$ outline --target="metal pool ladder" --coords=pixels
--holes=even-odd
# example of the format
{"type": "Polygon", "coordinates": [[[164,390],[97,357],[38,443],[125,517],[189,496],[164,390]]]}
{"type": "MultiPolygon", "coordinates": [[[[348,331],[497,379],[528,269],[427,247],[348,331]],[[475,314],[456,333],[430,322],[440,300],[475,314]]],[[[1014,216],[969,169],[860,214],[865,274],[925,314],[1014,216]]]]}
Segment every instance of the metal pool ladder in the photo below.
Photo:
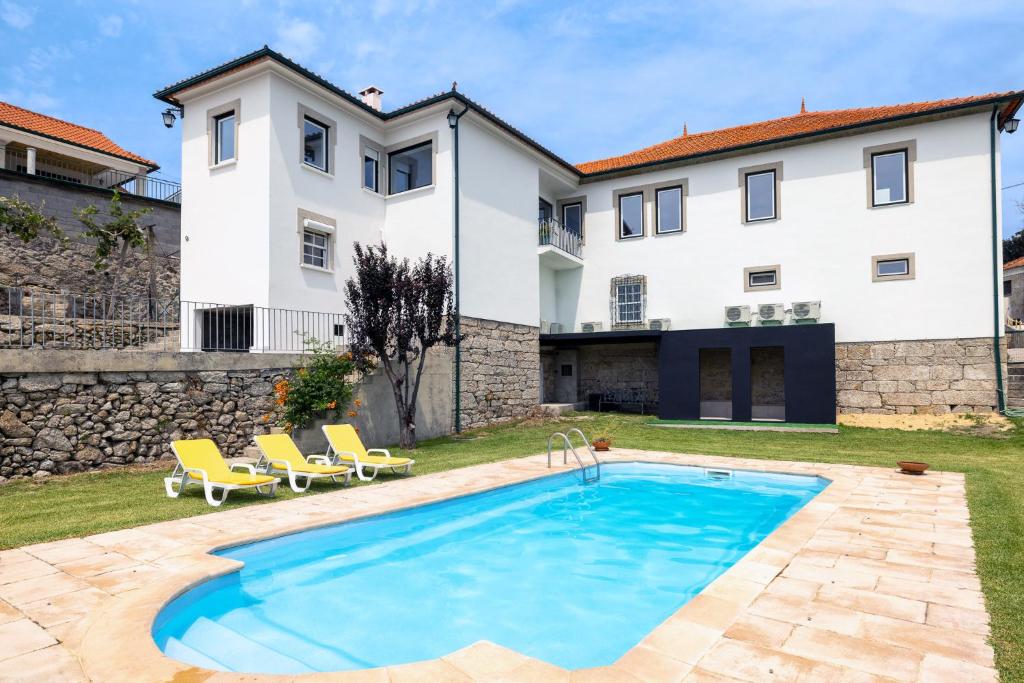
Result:
{"type": "Polygon", "coordinates": [[[572,452],[578,464],[584,483],[592,483],[600,480],[600,468],[601,462],[596,455],[590,442],[579,428],[571,428],[567,433],[555,432],[549,437],[547,447],[548,467],[551,468],[552,445],[556,437],[561,437],[563,448],[563,464],[567,464],[567,452],[572,452]],[[571,442],[569,435],[574,433],[578,434],[582,439],[594,461],[594,474],[589,476],[587,472],[588,466],[584,464],[579,454],[571,442]]]}

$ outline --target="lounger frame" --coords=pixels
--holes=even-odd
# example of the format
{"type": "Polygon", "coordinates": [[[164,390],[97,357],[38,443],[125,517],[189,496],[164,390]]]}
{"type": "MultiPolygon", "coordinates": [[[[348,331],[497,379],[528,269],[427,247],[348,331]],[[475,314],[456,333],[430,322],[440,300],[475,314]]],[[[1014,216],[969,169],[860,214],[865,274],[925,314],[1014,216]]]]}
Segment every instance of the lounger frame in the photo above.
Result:
{"type": "MultiPolygon", "coordinates": [[[[343,477],[343,486],[349,486],[353,470],[350,466],[343,474],[335,474],[304,472],[295,470],[290,461],[276,458],[270,458],[257,442],[261,452],[261,456],[256,465],[256,470],[261,473],[273,476],[271,470],[279,471],[284,470],[287,474],[287,478],[291,489],[298,493],[307,491],[315,479],[328,478],[337,483],[339,482],[339,477],[343,477]],[[299,481],[304,479],[304,483],[299,481]]],[[[306,462],[311,464],[332,465],[329,458],[325,455],[312,454],[306,457],[306,462]]]]}
{"type": "MultiPolygon", "coordinates": [[[[177,463],[170,477],[164,479],[167,496],[176,499],[189,484],[202,484],[207,503],[215,507],[220,506],[226,499],[230,491],[251,488],[255,488],[258,493],[265,497],[273,497],[276,493],[279,479],[263,484],[234,484],[211,481],[203,468],[185,468],[177,451],[172,443],[172,449],[177,459],[177,463]],[[215,495],[217,490],[222,491],[219,498],[215,495]],[[263,488],[270,488],[264,492],[263,488]]],[[[245,469],[252,477],[257,475],[255,467],[245,463],[232,463],[228,469],[234,470],[238,468],[245,469]]]]}

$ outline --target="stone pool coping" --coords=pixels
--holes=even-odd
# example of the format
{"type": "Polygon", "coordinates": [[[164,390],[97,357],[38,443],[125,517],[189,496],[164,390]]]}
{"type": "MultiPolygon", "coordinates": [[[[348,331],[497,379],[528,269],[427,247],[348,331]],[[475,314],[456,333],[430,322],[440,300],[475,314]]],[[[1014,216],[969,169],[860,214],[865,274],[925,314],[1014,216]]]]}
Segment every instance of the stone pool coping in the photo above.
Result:
{"type": "Polygon", "coordinates": [[[559,465],[548,470],[545,456],[532,456],[315,495],[0,552],[0,671],[22,680],[165,681],[492,681],[688,681],[835,680],[878,681],[998,680],[988,638],[988,619],[976,571],[962,474],[936,472],[917,478],[883,468],[691,455],[614,448],[603,460],[632,460],[824,476],[833,483],[611,666],[567,671],[483,640],[436,660],[359,671],[283,676],[224,673],[198,668],[163,656],[150,636],[152,621],[168,601],[204,580],[235,570],[241,563],[207,554],[212,550],[527,481],[570,468],[559,465]]]}

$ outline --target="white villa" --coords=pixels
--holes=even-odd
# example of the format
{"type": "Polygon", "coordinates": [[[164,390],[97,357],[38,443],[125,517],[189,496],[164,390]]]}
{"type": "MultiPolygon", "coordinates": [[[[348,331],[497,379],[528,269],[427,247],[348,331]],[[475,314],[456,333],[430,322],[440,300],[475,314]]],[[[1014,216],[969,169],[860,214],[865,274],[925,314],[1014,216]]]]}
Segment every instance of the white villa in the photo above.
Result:
{"type": "Polygon", "coordinates": [[[663,417],[832,422],[838,411],[935,412],[992,410],[1002,405],[998,351],[1003,330],[999,137],[1024,100],[1024,91],[840,111],[804,111],[779,119],[683,136],[614,158],[572,165],[454,89],[387,112],[378,87],[353,96],[267,47],[156,92],[155,97],[182,109],[182,299],[234,306],[344,312],[343,284],[352,273],[352,244],[385,242],[394,254],[415,258],[431,252],[456,260],[464,348],[459,404],[463,426],[524,413],[540,402],[580,403],[656,412],[663,417]]]}

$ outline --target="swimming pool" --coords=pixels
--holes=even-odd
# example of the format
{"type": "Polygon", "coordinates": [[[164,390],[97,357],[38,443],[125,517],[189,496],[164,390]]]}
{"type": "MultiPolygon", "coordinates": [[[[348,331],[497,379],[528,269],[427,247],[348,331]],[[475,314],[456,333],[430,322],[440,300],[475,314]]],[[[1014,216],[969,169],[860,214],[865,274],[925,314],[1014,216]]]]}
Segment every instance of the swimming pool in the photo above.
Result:
{"type": "Polygon", "coordinates": [[[227,549],[217,554],[245,562],[243,570],[207,582],[179,596],[162,610],[153,625],[153,639],[168,656],[206,668],[255,673],[293,673],[360,669],[437,658],[484,639],[568,669],[610,665],[829,484],[820,477],[739,471],[725,472],[685,466],[644,463],[603,464],[599,483],[581,484],[577,473],[569,472],[474,495],[227,549]]]}

